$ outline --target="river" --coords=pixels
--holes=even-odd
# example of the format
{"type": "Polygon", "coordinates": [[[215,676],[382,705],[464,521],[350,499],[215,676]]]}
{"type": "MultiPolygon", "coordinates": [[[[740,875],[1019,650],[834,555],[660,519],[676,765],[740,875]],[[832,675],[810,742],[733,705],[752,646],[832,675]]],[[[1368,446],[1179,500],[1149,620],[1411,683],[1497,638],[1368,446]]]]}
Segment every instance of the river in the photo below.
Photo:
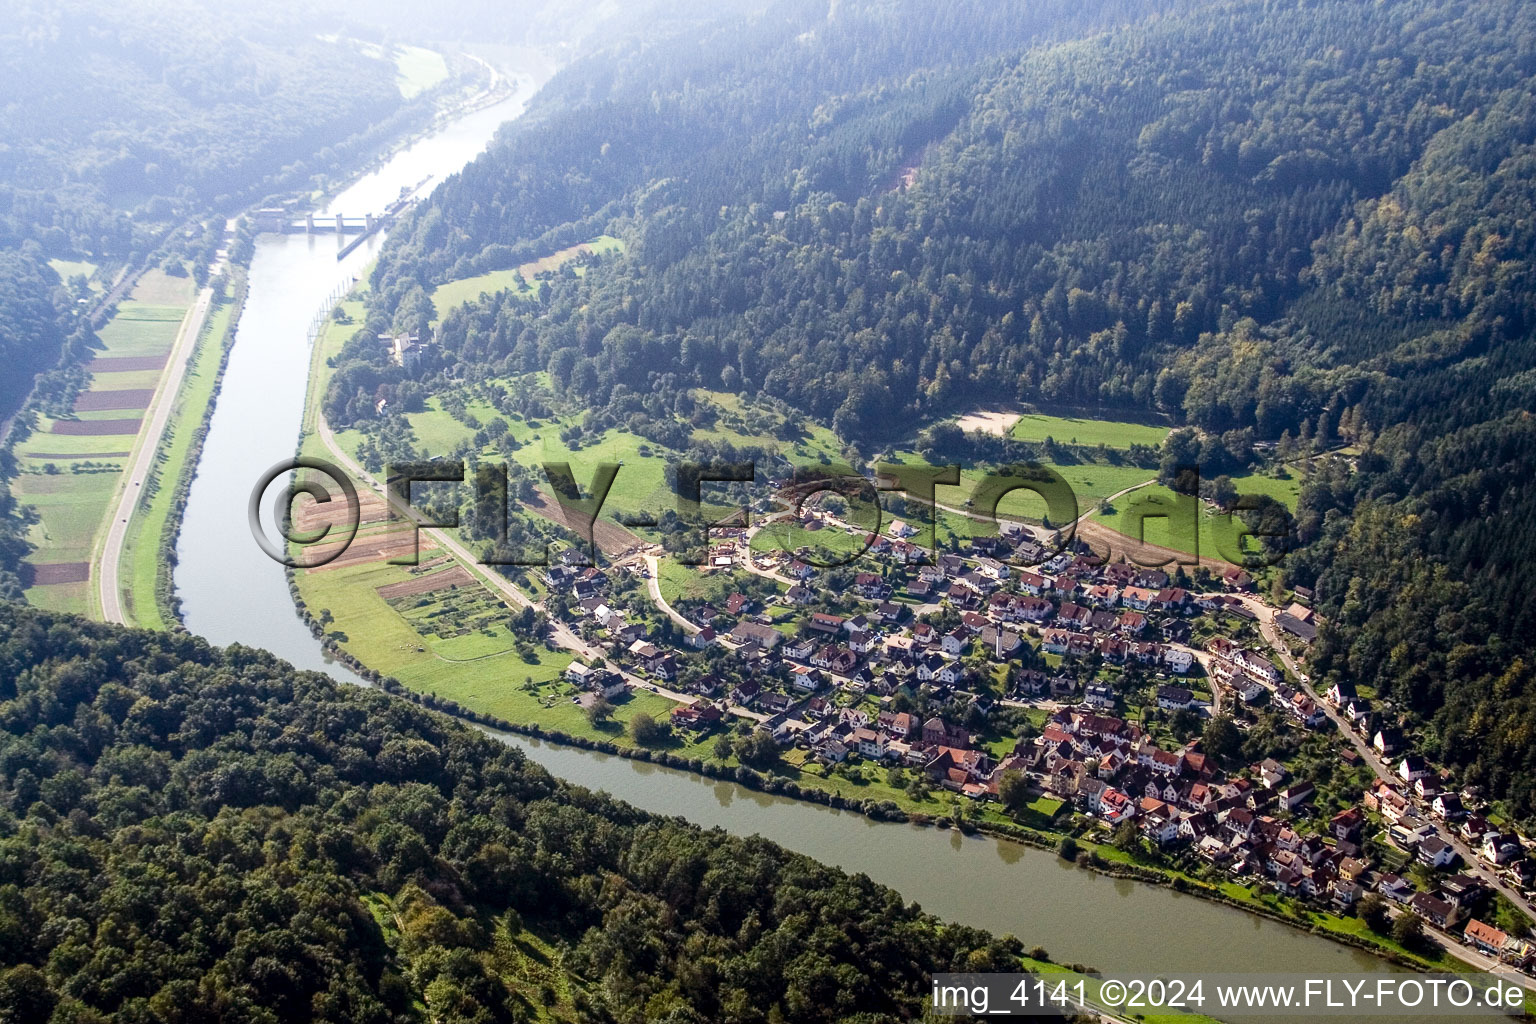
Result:
{"type": "MultiPolygon", "coordinates": [[[[560,777],[609,792],[645,809],[744,834],[758,833],[797,851],[886,883],[942,917],[1017,936],[1028,945],[1044,945],[1055,958],[1121,971],[1283,971],[1316,974],[1391,969],[1369,955],[1246,913],[1161,888],[1108,878],[1074,868],[1052,854],[1006,842],[913,826],[874,823],[858,815],[772,796],[655,765],[505,736],[560,777]]],[[[249,275],[249,293],[183,522],[174,577],[188,628],[221,646],[236,642],[272,650],[298,666],[327,672],[344,681],[358,680],[328,658],[294,613],[283,571],[261,553],[246,527],[246,495],[264,469],[292,454],[305,395],[310,350],[305,333],[313,313],[340,281],[362,272],[379,246],[378,236],[338,263],[334,236],[262,235],[249,275]]],[[[352,215],[381,208],[403,186],[453,173],[481,151],[502,122],[521,113],[526,90],[411,146],[337,196],[330,207],[352,215]]]]}

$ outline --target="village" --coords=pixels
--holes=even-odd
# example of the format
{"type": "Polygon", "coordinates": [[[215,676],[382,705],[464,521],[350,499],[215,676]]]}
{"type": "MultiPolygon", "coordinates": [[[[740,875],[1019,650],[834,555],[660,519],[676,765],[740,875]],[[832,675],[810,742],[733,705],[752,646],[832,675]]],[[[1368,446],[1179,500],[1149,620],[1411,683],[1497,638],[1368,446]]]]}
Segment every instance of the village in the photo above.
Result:
{"type": "Polygon", "coordinates": [[[817,568],[807,551],[762,551],[751,542],[763,525],[715,530],[702,573],[741,583],[721,600],[668,603],[652,588],[670,643],[611,595],[653,572],[654,557],[600,570],[568,551],[546,574],[552,593],[568,595],[570,624],[608,654],[603,661],[572,663],[566,678],[593,699],[611,699],[636,686],[674,698],[670,729],[693,738],[743,729],[768,737],[786,758],[831,769],[853,762],[879,765],[965,802],[1018,803],[1021,788],[1037,806],[1061,806],[1050,827],[1141,852],[1179,870],[1252,886],[1343,915],[1403,918],[1494,963],[1533,971],[1536,949],[1524,932],[1533,868],[1525,838],[1489,822],[1477,793],[1461,792],[1407,745],[1387,713],[1342,681],[1315,695],[1293,655],[1317,636],[1317,621],[1304,590],[1279,612],[1259,599],[1249,573],[1150,569],[1073,549],[1052,553],[1029,526],[1004,521],[998,533],[932,559],[900,519],[875,535],[815,508],[799,512],[800,526],[858,537],[863,553],[853,565],[817,568]],[[1248,761],[1253,736],[1277,730],[1327,748],[1337,763],[1326,792],[1276,752],[1248,761]],[[1219,722],[1224,750],[1207,750],[1212,721],[1219,722]]]}

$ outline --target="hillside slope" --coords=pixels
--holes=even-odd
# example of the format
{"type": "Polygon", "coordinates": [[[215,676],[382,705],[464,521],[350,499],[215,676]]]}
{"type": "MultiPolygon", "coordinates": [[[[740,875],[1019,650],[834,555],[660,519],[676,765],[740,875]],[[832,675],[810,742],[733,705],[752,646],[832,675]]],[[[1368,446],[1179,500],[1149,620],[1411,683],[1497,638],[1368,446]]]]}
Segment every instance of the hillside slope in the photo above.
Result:
{"type": "Polygon", "coordinates": [[[677,1024],[899,1020],[917,1015],[931,970],[1016,966],[1018,943],[939,923],[889,890],[773,846],[655,817],[554,779],[518,752],[447,718],[373,691],[343,687],[248,648],[214,649],[193,638],[100,626],[0,602],[0,1020],[69,1021],[665,1021],[677,1024]]]}
{"type": "Polygon", "coordinates": [[[607,231],[624,237],[625,252],[582,274],[557,274],[534,302],[504,293],[443,317],[443,353],[459,377],[540,370],[595,422],[639,430],[672,417],[688,387],[764,392],[832,425],[842,439],[870,453],[977,402],[1020,400],[1167,415],[1205,431],[1208,451],[1249,458],[1254,441],[1289,451],[1351,446],[1360,456],[1311,476],[1298,508],[1288,582],[1316,587],[1327,622],[1313,662],[1320,681],[1347,676],[1386,696],[1428,749],[1528,819],[1536,809],[1536,681],[1532,681],[1536,499],[1529,470],[1536,433],[1536,237],[1531,234],[1536,120],[1536,6],[1476,0],[1410,0],[1389,4],[1206,0],[1013,9],[874,0],[831,5],[781,2],[756,21],[679,34],[673,45],[607,53],[569,68],[493,151],[442,187],[390,244],[375,276],[374,324],[424,329],[430,284],[506,266],[607,231]]]}

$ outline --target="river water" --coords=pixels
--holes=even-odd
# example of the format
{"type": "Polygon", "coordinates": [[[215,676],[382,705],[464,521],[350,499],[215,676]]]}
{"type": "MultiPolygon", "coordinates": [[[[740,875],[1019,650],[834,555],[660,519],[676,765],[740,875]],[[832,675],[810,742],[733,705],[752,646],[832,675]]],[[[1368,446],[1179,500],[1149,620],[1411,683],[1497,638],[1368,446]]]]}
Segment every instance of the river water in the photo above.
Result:
{"type": "MultiPolygon", "coordinates": [[[[609,792],[642,808],[743,834],[758,833],[797,851],[886,883],[941,917],[1013,935],[1048,949],[1054,958],[1120,971],[1278,971],[1317,974],[1390,969],[1372,956],[1249,914],[1163,889],[1080,871],[1049,853],[1006,842],[913,826],[875,823],[855,814],[772,796],[659,766],[512,737],[503,737],[563,778],[609,792]]],[[[377,236],[338,263],[334,236],[262,235],[249,276],[249,292],[181,530],[174,578],[188,628],[221,646],[237,642],[274,651],[294,664],[355,682],[352,674],[328,658],[295,614],[281,568],[263,555],[247,530],[246,503],[250,488],[269,466],[292,455],[304,400],[310,351],[305,332],[315,311],[339,283],[361,273],[378,248],[377,236]]],[[[468,116],[402,152],[337,196],[329,208],[352,216],[381,209],[403,186],[451,174],[483,150],[500,123],[521,113],[526,92],[468,116]]]]}

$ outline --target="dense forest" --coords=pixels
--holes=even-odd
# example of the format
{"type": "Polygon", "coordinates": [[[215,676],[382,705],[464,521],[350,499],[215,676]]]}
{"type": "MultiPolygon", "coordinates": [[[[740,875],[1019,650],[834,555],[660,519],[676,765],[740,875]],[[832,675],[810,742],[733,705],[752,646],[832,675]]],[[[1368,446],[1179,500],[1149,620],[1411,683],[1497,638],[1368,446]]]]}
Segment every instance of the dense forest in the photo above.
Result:
{"type": "MultiPolygon", "coordinates": [[[[1406,0],[1385,5],[1278,0],[1125,0],[1099,5],[928,5],[892,0],[828,4],[785,0],[754,19],[679,31],[669,44],[611,51],[566,69],[490,153],[444,184],[391,243],[375,274],[371,324],[420,329],[441,313],[441,372],[456,377],[546,370],[555,389],[602,421],[642,430],[680,414],[691,386],[761,393],[821,420],[868,453],[978,402],[1010,400],[1166,416],[1212,437],[1351,449],[1348,459],[1308,480],[1296,521],[1302,548],[1286,565],[1288,582],[1315,586],[1328,623],[1313,659],[1319,679],[1346,676],[1376,688],[1469,783],[1487,786],[1524,818],[1536,814],[1536,682],[1532,682],[1536,496],[1531,479],[1536,370],[1532,207],[1536,153],[1536,6],[1474,0],[1406,0]],[[517,263],[606,231],[627,244],[582,273],[553,274],[530,298],[508,291],[452,311],[431,308],[432,284],[517,263]]],[[[329,397],[341,418],[370,417],[375,386],[406,383],[372,354],[357,353],[338,386],[374,386],[329,397]]]]}
{"type": "Polygon", "coordinates": [[[892,891],[773,846],[649,815],[553,778],[519,752],[439,714],[374,691],[345,687],[238,645],[220,652],[189,636],[125,630],[0,604],[0,1020],[479,1022],[553,1020],[687,1024],[900,1020],[919,1016],[931,970],[1016,968],[1019,943],[936,921],[892,891]]]}
{"type": "Polygon", "coordinates": [[[0,116],[0,247],[35,238],[52,254],[72,252],[121,257],[155,240],[155,226],[264,182],[275,186],[286,169],[292,184],[308,184],[303,162],[317,157],[316,170],[330,169],[320,152],[390,115],[402,103],[391,62],[367,55],[345,40],[325,42],[293,6],[140,2],[109,5],[90,0],[38,3],[24,1],[0,27],[0,87],[7,99],[0,116]]]}

